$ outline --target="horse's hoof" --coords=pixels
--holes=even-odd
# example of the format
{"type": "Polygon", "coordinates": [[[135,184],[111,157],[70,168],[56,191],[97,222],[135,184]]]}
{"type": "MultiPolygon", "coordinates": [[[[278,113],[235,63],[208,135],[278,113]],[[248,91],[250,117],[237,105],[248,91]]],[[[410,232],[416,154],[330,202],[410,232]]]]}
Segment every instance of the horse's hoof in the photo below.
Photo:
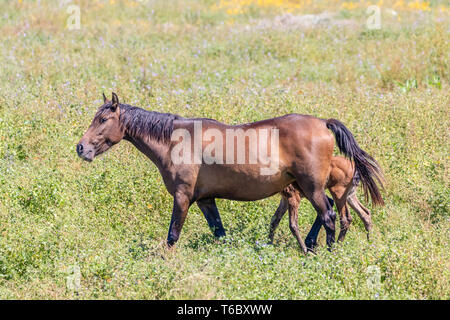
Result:
{"type": "Polygon", "coordinates": [[[315,248],[317,247],[317,243],[311,240],[307,239],[305,239],[305,243],[308,253],[309,251],[314,252],[315,248]]]}
{"type": "Polygon", "coordinates": [[[175,244],[176,242],[177,241],[171,238],[168,238],[166,242],[166,244],[169,249],[173,247],[175,244]]]}
{"type": "Polygon", "coordinates": [[[226,234],[225,230],[221,229],[223,230],[217,230],[214,232],[214,236],[217,238],[221,238],[226,236],[226,234]]]}

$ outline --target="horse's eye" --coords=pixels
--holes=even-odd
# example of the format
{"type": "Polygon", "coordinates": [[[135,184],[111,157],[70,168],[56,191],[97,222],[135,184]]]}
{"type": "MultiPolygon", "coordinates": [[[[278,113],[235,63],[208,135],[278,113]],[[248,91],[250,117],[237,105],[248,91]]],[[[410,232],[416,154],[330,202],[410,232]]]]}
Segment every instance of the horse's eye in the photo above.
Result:
{"type": "Polygon", "coordinates": [[[101,118],[100,121],[100,123],[103,123],[107,121],[107,119],[105,118],[101,118]]]}

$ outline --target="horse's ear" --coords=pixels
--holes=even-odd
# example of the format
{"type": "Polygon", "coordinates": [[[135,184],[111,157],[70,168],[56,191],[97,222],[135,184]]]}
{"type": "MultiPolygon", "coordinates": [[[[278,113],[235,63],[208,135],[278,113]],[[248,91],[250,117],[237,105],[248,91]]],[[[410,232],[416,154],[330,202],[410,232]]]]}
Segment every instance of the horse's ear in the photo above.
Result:
{"type": "Polygon", "coordinates": [[[112,95],[112,102],[111,109],[113,112],[116,111],[116,110],[119,105],[119,100],[117,94],[113,92],[112,95]]]}
{"type": "Polygon", "coordinates": [[[104,93],[102,93],[104,102],[105,105],[108,101],[109,103],[109,101],[104,93]]]}

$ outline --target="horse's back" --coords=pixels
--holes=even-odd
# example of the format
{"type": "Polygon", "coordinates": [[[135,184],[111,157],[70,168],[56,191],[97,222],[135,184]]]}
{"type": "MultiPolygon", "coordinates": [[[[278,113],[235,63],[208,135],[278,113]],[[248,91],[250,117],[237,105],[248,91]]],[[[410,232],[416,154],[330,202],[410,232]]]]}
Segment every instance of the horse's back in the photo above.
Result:
{"type": "Polygon", "coordinates": [[[239,124],[227,124],[211,118],[181,118],[174,121],[174,124],[178,127],[189,126],[196,122],[200,122],[206,126],[215,127],[226,129],[246,129],[264,127],[275,127],[290,128],[292,129],[302,127],[310,129],[313,128],[326,128],[325,123],[323,120],[314,116],[293,113],[277,117],[251,122],[239,124]]]}

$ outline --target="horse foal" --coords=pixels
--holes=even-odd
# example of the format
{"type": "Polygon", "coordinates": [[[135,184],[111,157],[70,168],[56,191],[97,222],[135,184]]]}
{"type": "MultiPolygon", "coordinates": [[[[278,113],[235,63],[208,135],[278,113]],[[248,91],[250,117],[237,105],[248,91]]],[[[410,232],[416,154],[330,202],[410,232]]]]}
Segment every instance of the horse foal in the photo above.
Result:
{"type": "MultiPolygon", "coordinates": [[[[340,218],[340,232],[338,237],[338,241],[343,241],[352,221],[352,217],[348,208],[347,203],[355,211],[363,222],[367,233],[367,238],[369,239],[372,226],[371,212],[365,207],[361,203],[357,198],[356,191],[360,181],[359,174],[355,170],[354,166],[350,160],[340,156],[332,157],[329,178],[326,186],[334,199],[328,199],[332,206],[335,201],[340,218]]],[[[271,220],[269,235],[269,241],[273,243],[274,233],[286,211],[289,211],[289,223],[290,229],[297,241],[301,239],[298,229],[298,209],[301,199],[304,195],[297,184],[293,183],[287,187],[280,193],[282,197],[279,205],[271,220]]]]}

